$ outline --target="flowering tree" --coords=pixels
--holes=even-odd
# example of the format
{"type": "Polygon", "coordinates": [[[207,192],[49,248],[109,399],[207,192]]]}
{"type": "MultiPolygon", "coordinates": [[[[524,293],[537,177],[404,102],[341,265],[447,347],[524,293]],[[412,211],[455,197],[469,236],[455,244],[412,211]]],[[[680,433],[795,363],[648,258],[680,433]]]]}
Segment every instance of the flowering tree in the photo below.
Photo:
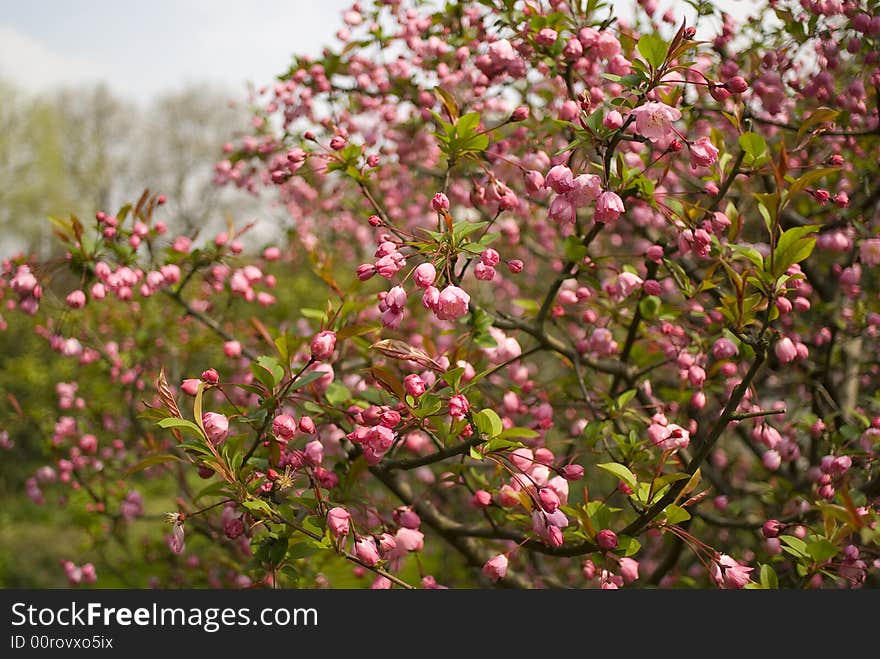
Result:
{"type": "MultiPolygon", "coordinates": [[[[319,59],[301,58],[253,99],[253,133],[225,145],[216,182],[276,196],[288,213],[287,238],[251,254],[238,227],[210,237],[172,236],[162,220],[164,197],[145,192],[136,204],[97,213],[95,222],[55,221],[68,253],[55,265],[15,257],[4,262],[6,305],[34,317],[34,330],[80,371],[56,385],[60,415],[45,427],[48,461],[25,485],[32,499],[77,505],[97,542],[131,545],[136,523],[141,544],[130,561],[146,561],[158,586],[311,586],[324,584],[341,557],[372,587],[488,586],[848,587],[877,582],[880,410],[878,395],[880,292],[880,122],[878,118],[880,15],[877,2],[775,2],[740,25],[709,3],[697,3],[694,24],[645,0],[626,18],[606,3],[503,0],[428,5],[387,0],[352,5],[332,47],[319,59]],[[163,528],[144,504],[143,489],[159,494],[172,526],[163,528]]],[[[64,567],[72,583],[100,581],[100,572],[72,556],[64,567]]]]}

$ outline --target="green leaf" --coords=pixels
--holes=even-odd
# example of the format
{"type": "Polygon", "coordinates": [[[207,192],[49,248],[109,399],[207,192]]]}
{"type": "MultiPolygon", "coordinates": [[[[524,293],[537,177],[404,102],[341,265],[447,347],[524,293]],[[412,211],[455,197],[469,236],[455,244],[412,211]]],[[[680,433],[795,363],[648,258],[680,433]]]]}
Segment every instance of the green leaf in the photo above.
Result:
{"type": "Polygon", "coordinates": [[[664,509],[667,519],[667,523],[673,525],[678,524],[691,518],[691,516],[689,512],[683,508],[674,504],[670,504],[664,509]]]}
{"type": "Polygon", "coordinates": [[[747,132],[740,135],[738,139],[739,144],[745,154],[744,161],[748,164],[754,164],[767,153],[767,143],[763,136],[753,132],[747,132]]]}
{"type": "Polygon", "coordinates": [[[466,221],[461,221],[453,224],[453,237],[456,244],[463,240],[467,236],[483,228],[488,225],[488,222],[483,221],[474,223],[466,221]]]}
{"type": "Polygon", "coordinates": [[[825,538],[821,538],[806,545],[806,552],[817,562],[823,562],[837,555],[838,549],[835,545],[825,538]]]}
{"type": "Polygon", "coordinates": [[[820,107],[811,113],[802,123],[797,133],[798,140],[802,139],[804,135],[815,127],[822,123],[833,122],[841,112],[825,107],[820,107]]]}
{"type": "Polygon", "coordinates": [[[659,297],[652,295],[647,295],[639,301],[639,310],[643,318],[649,321],[656,319],[662,307],[662,302],[659,297]]]}
{"type": "Polygon", "coordinates": [[[761,585],[768,589],[778,589],[778,578],[773,568],[768,564],[762,564],[760,570],[760,581],[761,585]]]}
{"type": "Polygon", "coordinates": [[[273,389],[284,378],[284,369],[276,358],[264,355],[258,357],[256,364],[269,372],[272,378],[272,386],[266,388],[273,389]]]}
{"type": "Polygon", "coordinates": [[[763,258],[758,250],[753,247],[735,244],[728,244],[729,247],[735,256],[740,256],[745,258],[751,262],[757,267],[763,269],[764,265],[763,262],[763,258]]]}
{"type": "Polygon", "coordinates": [[[791,554],[801,558],[805,558],[809,556],[807,549],[807,544],[802,540],[793,536],[787,535],[781,535],[780,539],[783,545],[783,550],[784,550],[791,554]]]}
{"type": "Polygon", "coordinates": [[[789,197],[791,197],[805,189],[812,184],[818,181],[828,175],[836,173],[840,170],[833,168],[823,168],[809,171],[804,174],[793,181],[788,191],[789,197]]]}
{"type": "Polygon", "coordinates": [[[625,465],[617,463],[603,463],[601,464],[597,464],[597,467],[611,474],[634,489],[638,486],[637,478],[625,465]]]}
{"type": "Polygon", "coordinates": [[[461,379],[465,371],[465,367],[458,367],[449,370],[443,374],[442,379],[448,383],[453,390],[453,391],[458,392],[461,379]]]}
{"type": "Polygon", "coordinates": [[[477,112],[470,112],[461,116],[459,120],[456,123],[457,132],[459,137],[467,137],[474,133],[479,125],[480,121],[480,114],[477,112]]]}
{"type": "Polygon", "coordinates": [[[322,550],[321,547],[315,545],[314,542],[299,542],[288,547],[286,554],[288,559],[299,559],[308,557],[322,550]]]}
{"type": "Polygon", "coordinates": [[[315,370],[302,375],[290,386],[289,391],[291,392],[302,388],[314,382],[322,377],[326,376],[326,372],[319,370],[315,370]]]}
{"type": "Polygon", "coordinates": [[[249,510],[256,512],[260,512],[271,516],[274,512],[267,502],[260,499],[252,499],[242,502],[242,505],[249,510]]]}
{"type": "Polygon", "coordinates": [[[514,427],[505,430],[498,434],[497,438],[501,439],[532,438],[539,437],[540,433],[532,429],[518,427],[514,427]]]}
{"type": "Polygon", "coordinates": [[[205,387],[205,382],[201,381],[198,386],[194,401],[194,419],[196,424],[199,428],[203,436],[207,439],[207,434],[204,429],[202,420],[203,416],[203,398],[205,387]]]}
{"type": "Polygon", "coordinates": [[[349,389],[342,384],[337,382],[332,382],[327,388],[324,394],[325,398],[330,405],[336,406],[340,406],[351,399],[351,393],[349,389]]]}
{"type": "Polygon", "coordinates": [[[627,557],[635,555],[641,549],[641,545],[639,541],[632,537],[624,535],[618,535],[618,546],[614,552],[622,555],[622,556],[627,557]]]}
{"type": "MultiPolygon", "coordinates": [[[[809,257],[815,245],[816,239],[809,235],[817,232],[821,228],[816,225],[794,227],[783,232],[778,241],[773,254],[773,269],[771,274],[775,278],[782,276],[791,265],[802,261],[809,257]]],[[[765,264],[765,270],[769,270],[769,255],[765,264]]]]}
{"type": "Polygon", "coordinates": [[[189,420],[176,418],[177,417],[168,417],[157,422],[159,426],[166,429],[171,428],[179,428],[189,430],[193,432],[200,437],[204,438],[205,436],[201,428],[197,425],[189,420]]]}
{"type": "Polygon", "coordinates": [[[503,431],[503,427],[502,422],[498,414],[493,410],[488,408],[479,411],[473,417],[474,422],[480,432],[491,438],[495,437],[503,431]]]}
{"type": "Polygon", "coordinates": [[[484,453],[486,453],[503,449],[513,449],[525,446],[520,442],[514,442],[497,436],[482,445],[484,453]]]}
{"type": "Polygon", "coordinates": [[[418,406],[413,412],[414,416],[422,419],[435,414],[442,408],[442,402],[440,397],[432,393],[424,393],[419,399],[418,406]]]}
{"type": "Polygon", "coordinates": [[[662,38],[655,34],[646,34],[639,39],[637,43],[637,49],[647,63],[657,70],[664,64],[668,51],[668,45],[662,38]]]}
{"type": "Polygon", "coordinates": [[[615,406],[618,411],[619,410],[623,409],[634,397],[637,393],[635,389],[630,389],[624,392],[616,399],[615,406]]]}

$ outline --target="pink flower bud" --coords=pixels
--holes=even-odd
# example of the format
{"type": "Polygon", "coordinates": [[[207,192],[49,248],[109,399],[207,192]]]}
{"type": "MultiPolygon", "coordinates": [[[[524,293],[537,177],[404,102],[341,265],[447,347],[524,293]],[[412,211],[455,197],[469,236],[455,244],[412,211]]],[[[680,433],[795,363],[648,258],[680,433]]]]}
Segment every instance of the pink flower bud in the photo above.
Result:
{"type": "Polygon", "coordinates": [[[699,138],[693,142],[690,146],[691,163],[693,167],[711,167],[717,160],[719,152],[717,148],[712,144],[709,138],[704,136],[699,138]]]}
{"type": "Polygon", "coordinates": [[[422,303],[425,308],[433,310],[436,309],[439,299],[440,292],[435,286],[428,286],[424,291],[422,299],[422,303]]]}
{"type": "Polygon", "coordinates": [[[366,565],[371,567],[376,565],[380,558],[374,539],[371,537],[362,537],[355,542],[354,553],[359,560],[366,565]]]}
{"type": "Polygon", "coordinates": [[[312,359],[319,360],[325,360],[331,357],[336,345],[336,333],[328,330],[318,333],[313,339],[311,343],[311,353],[312,359]]]}
{"type": "Polygon", "coordinates": [[[201,380],[193,378],[183,380],[181,385],[181,389],[187,394],[191,396],[196,396],[201,380]]]}
{"type": "Polygon", "coordinates": [[[491,503],[492,499],[491,495],[488,491],[484,490],[477,490],[474,494],[471,499],[471,504],[475,507],[479,508],[483,508],[488,507],[491,503]]]}
{"type": "Polygon", "coordinates": [[[487,266],[493,267],[497,266],[500,261],[500,256],[498,252],[492,248],[488,248],[483,251],[480,257],[483,264],[487,266]]]}
{"type": "Polygon", "coordinates": [[[767,520],[762,526],[762,533],[765,538],[776,538],[784,529],[786,525],[776,520],[767,520]]]}
{"type": "Polygon", "coordinates": [[[571,481],[576,481],[582,479],[584,472],[584,467],[578,464],[567,464],[562,469],[562,474],[565,479],[571,481]]]}
{"type": "Polygon", "coordinates": [[[372,264],[363,264],[358,267],[356,273],[357,277],[360,281],[364,281],[368,280],[373,277],[376,273],[376,267],[372,264]]]}
{"type": "Polygon", "coordinates": [[[425,392],[426,388],[425,383],[421,377],[417,374],[410,374],[404,378],[404,384],[406,393],[416,398],[420,397],[425,392]]]}
{"type": "Polygon", "coordinates": [[[513,274],[518,274],[522,272],[524,268],[524,264],[520,259],[514,259],[510,261],[509,260],[508,265],[509,271],[513,274]]]}
{"type": "Polygon", "coordinates": [[[227,417],[218,413],[208,412],[203,414],[202,421],[203,426],[208,439],[211,443],[215,445],[219,444],[225,440],[228,434],[229,429],[229,425],[227,417]]]}
{"type": "Polygon", "coordinates": [[[449,414],[454,418],[459,420],[463,419],[468,412],[470,408],[469,402],[464,395],[458,394],[459,395],[452,396],[449,401],[449,414]]]}
{"type": "Polygon", "coordinates": [[[779,469],[782,460],[778,451],[770,449],[762,454],[762,464],[770,471],[775,471],[779,469]]]}
{"type": "Polygon", "coordinates": [[[487,561],[482,568],[482,573],[491,579],[491,580],[496,582],[504,578],[507,572],[508,566],[508,558],[503,554],[498,554],[487,561]]]}
{"type": "Polygon", "coordinates": [[[625,584],[630,584],[639,578],[639,563],[635,560],[628,557],[620,558],[620,576],[622,577],[625,584]]]}
{"type": "Polygon", "coordinates": [[[789,337],[784,337],[776,343],[774,347],[774,352],[778,360],[782,363],[789,363],[797,358],[797,348],[789,337]]]}
{"type": "Polygon", "coordinates": [[[419,531],[409,528],[403,527],[398,529],[395,535],[395,540],[398,547],[406,551],[421,551],[424,546],[424,535],[419,531]]]}
{"type": "Polygon", "coordinates": [[[86,298],[85,293],[81,290],[75,290],[66,296],[66,302],[68,306],[74,309],[78,309],[83,308],[86,304],[86,298]]]}
{"type": "Polygon", "coordinates": [[[450,203],[448,198],[443,192],[437,192],[433,197],[431,201],[431,205],[432,209],[436,212],[444,211],[448,211],[450,207],[450,203]]]}
{"type": "Polygon", "coordinates": [[[613,110],[603,117],[603,125],[606,129],[613,130],[619,129],[623,123],[623,118],[619,111],[613,110]]]}
{"type": "Polygon", "coordinates": [[[594,216],[595,221],[601,223],[614,222],[625,209],[622,200],[616,193],[609,191],[605,191],[600,195],[598,199],[594,216]]]}
{"type": "Polygon", "coordinates": [[[518,106],[512,113],[510,117],[511,121],[518,122],[523,121],[527,119],[529,115],[529,108],[526,106],[518,106]]]}
{"type": "Polygon", "coordinates": [[[556,193],[563,194],[569,192],[574,189],[574,179],[571,171],[566,165],[555,165],[548,173],[545,179],[544,186],[552,188],[556,193]]]}
{"type": "Polygon", "coordinates": [[[525,187],[528,194],[533,197],[539,195],[544,188],[545,182],[543,175],[539,172],[535,170],[529,170],[525,175],[525,187]]]}
{"type": "Polygon", "coordinates": [[[215,369],[211,368],[206,370],[202,372],[201,376],[201,380],[209,384],[217,384],[220,378],[218,373],[215,369]]]}
{"type": "Polygon", "coordinates": [[[538,496],[540,502],[543,509],[549,513],[555,512],[559,508],[560,502],[559,497],[555,491],[548,487],[539,489],[538,496]]]}
{"type": "Polygon", "coordinates": [[[414,281],[419,288],[426,288],[432,285],[436,277],[436,269],[432,263],[426,262],[417,266],[413,273],[414,281]]]}
{"type": "Polygon", "coordinates": [[[351,515],[344,508],[338,507],[334,507],[329,510],[327,514],[327,524],[330,531],[334,537],[338,539],[347,535],[350,529],[350,521],[351,515]]]}
{"type": "Polygon", "coordinates": [[[462,289],[453,285],[448,285],[439,294],[435,310],[436,316],[442,320],[456,320],[466,314],[469,308],[470,296],[462,289]]]}
{"type": "Polygon", "coordinates": [[[475,279],[483,281],[492,281],[496,274],[495,268],[486,265],[482,263],[478,263],[474,269],[475,279]]]}
{"type": "Polygon", "coordinates": [[[746,91],[749,87],[747,81],[741,76],[734,76],[725,83],[726,88],[732,93],[736,94],[740,94],[746,91]]]}
{"type": "Polygon", "coordinates": [[[272,426],[272,432],[278,439],[284,442],[290,441],[294,437],[297,427],[295,419],[291,416],[287,414],[280,414],[273,419],[272,426]]]}
{"type": "Polygon", "coordinates": [[[618,539],[615,533],[609,529],[604,529],[597,532],[596,539],[597,545],[602,549],[606,551],[615,549],[618,545],[618,539]]]}
{"type": "Polygon", "coordinates": [[[410,508],[406,506],[402,506],[394,510],[393,515],[395,522],[401,527],[412,529],[419,529],[421,521],[419,516],[410,508]]]}

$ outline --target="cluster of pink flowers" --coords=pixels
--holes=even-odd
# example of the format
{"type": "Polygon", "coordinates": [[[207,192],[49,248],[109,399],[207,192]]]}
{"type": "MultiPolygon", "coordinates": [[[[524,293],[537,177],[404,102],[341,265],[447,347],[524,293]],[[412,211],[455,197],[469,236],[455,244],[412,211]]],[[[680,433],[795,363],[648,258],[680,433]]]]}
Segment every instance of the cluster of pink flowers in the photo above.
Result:
{"type": "Polygon", "coordinates": [[[557,195],[551,204],[548,213],[550,218],[558,222],[575,223],[577,210],[595,201],[594,220],[599,223],[614,222],[625,210],[622,200],[615,192],[607,190],[603,191],[601,187],[601,179],[595,174],[581,174],[575,177],[568,166],[560,164],[551,168],[544,179],[544,187],[552,189],[557,195]]]}

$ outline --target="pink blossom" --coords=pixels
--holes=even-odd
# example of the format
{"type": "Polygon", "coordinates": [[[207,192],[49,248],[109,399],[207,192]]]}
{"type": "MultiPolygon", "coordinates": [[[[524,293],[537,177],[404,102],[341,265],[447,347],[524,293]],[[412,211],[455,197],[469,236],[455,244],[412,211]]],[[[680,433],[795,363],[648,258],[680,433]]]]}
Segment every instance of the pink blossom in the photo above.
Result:
{"type": "Polygon", "coordinates": [[[464,395],[459,394],[451,397],[449,401],[449,414],[454,418],[459,420],[463,419],[468,412],[470,408],[469,402],[464,395]]]}
{"type": "Polygon", "coordinates": [[[710,167],[716,162],[719,151],[711,142],[709,138],[704,136],[699,138],[693,142],[690,146],[691,163],[694,168],[699,167],[710,167]]]}
{"type": "Polygon", "coordinates": [[[493,581],[498,581],[504,578],[507,572],[508,566],[508,559],[506,555],[502,554],[498,554],[487,561],[484,565],[481,572],[493,581]]]}
{"type": "Polygon", "coordinates": [[[729,339],[722,337],[717,340],[713,345],[712,350],[712,354],[716,360],[729,359],[736,356],[738,353],[738,348],[734,342],[729,339]]]}
{"type": "Polygon", "coordinates": [[[544,185],[551,188],[557,193],[562,194],[569,192],[574,189],[574,179],[571,171],[566,165],[557,165],[550,169],[550,170],[545,178],[544,185]]]}
{"type": "Polygon", "coordinates": [[[67,295],[66,302],[68,306],[74,309],[78,309],[83,308],[86,304],[86,298],[85,293],[81,290],[75,290],[67,295]]]}
{"type": "Polygon", "coordinates": [[[417,266],[413,273],[413,279],[417,286],[421,288],[428,288],[433,284],[436,277],[436,269],[432,263],[426,262],[417,266]]]}
{"type": "Polygon", "coordinates": [[[280,414],[273,419],[272,426],[273,434],[280,440],[286,442],[293,439],[297,428],[295,419],[291,416],[287,414],[280,414]]]}
{"type": "Polygon", "coordinates": [[[355,542],[354,551],[355,556],[363,563],[369,566],[374,566],[379,562],[380,558],[375,541],[372,537],[362,537],[355,542]]]}
{"type": "Polygon", "coordinates": [[[869,267],[880,265],[880,237],[863,240],[860,246],[860,259],[862,264],[869,267]]]}
{"type": "Polygon", "coordinates": [[[431,206],[433,210],[437,212],[444,211],[448,211],[450,207],[450,202],[447,196],[441,192],[437,192],[433,197],[431,202],[431,206]]]}
{"type": "Polygon", "coordinates": [[[404,386],[407,393],[415,398],[417,398],[425,392],[426,388],[423,379],[417,374],[410,374],[404,378],[404,386]]]}
{"type": "Polygon", "coordinates": [[[576,209],[574,205],[568,197],[564,195],[558,195],[549,206],[548,213],[548,217],[552,220],[559,223],[567,223],[574,224],[576,220],[576,209]]]}
{"type": "Polygon", "coordinates": [[[797,349],[791,339],[787,337],[783,337],[774,345],[774,352],[778,360],[782,363],[787,363],[795,360],[798,356],[797,349]]]}
{"type": "Polygon", "coordinates": [[[398,529],[395,535],[395,540],[397,548],[407,552],[412,551],[421,551],[424,546],[424,535],[417,530],[404,527],[398,529]]]}
{"type": "Polygon", "coordinates": [[[470,296],[462,289],[454,285],[448,285],[439,294],[435,310],[437,317],[442,320],[455,320],[463,316],[467,313],[469,308],[470,296]]]}
{"type": "Polygon", "coordinates": [[[622,577],[625,584],[630,584],[639,578],[639,563],[635,560],[629,557],[624,557],[620,559],[620,576],[622,577]]]}
{"type": "Polygon", "coordinates": [[[598,198],[594,218],[596,222],[605,223],[615,221],[625,209],[622,200],[616,193],[609,191],[604,191],[598,198]]]}
{"type": "Polygon", "coordinates": [[[643,283],[643,280],[637,275],[628,271],[624,271],[617,276],[617,284],[620,290],[622,297],[628,297],[633,292],[639,289],[643,283]]]}
{"type": "Polygon", "coordinates": [[[347,535],[350,529],[350,521],[351,515],[344,508],[338,507],[332,507],[327,514],[327,525],[334,537],[338,539],[347,535]]]}
{"type": "Polygon", "coordinates": [[[336,333],[332,331],[323,331],[315,335],[311,343],[311,353],[312,359],[319,360],[324,360],[331,357],[335,348],[336,342],[336,333]]]}
{"type": "Polygon", "coordinates": [[[212,443],[216,445],[224,441],[228,435],[229,425],[227,417],[222,414],[211,412],[203,413],[202,422],[208,440],[212,443]]]}
{"type": "Polygon", "coordinates": [[[599,547],[604,550],[614,550],[618,545],[618,539],[616,534],[609,529],[602,529],[596,535],[596,542],[599,547]]]}
{"type": "Polygon", "coordinates": [[[730,589],[742,589],[749,581],[749,573],[754,569],[740,564],[734,559],[726,554],[721,554],[712,566],[712,577],[719,586],[730,589]]]}
{"type": "Polygon", "coordinates": [[[635,117],[635,131],[644,137],[653,141],[662,141],[671,135],[673,130],[672,122],[681,118],[681,112],[677,109],[660,102],[649,102],[632,110],[631,115],[635,117]]]}

